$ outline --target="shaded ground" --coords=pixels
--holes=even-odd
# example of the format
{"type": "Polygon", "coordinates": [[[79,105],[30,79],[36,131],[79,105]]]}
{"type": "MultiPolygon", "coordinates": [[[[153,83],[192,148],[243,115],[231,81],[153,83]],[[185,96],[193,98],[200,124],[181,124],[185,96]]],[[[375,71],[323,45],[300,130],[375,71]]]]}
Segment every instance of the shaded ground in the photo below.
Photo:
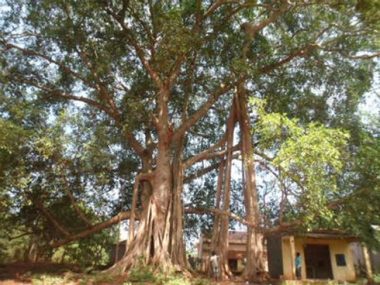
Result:
{"type": "MultiPolygon", "coordinates": [[[[48,285],[52,284],[56,285],[60,284],[71,285],[88,284],[95,285],[109,285],[107,284],[117,285],[125,283],[126,276],[120,277],[115,280],[110,281],[103,277],[103,279],[89,275],[83,274],[77,266],[65,264],[43,263],[11,263],[13,264],[0,265],[0,285],[18,285],[25,284],[48,285]]],[[[210,285],[245,285],[249,284],[251,285],[254,283],[248,283],[241,281],[234,281],[212,282],[211,280],[210,285]]],[[[204,278],[207,276],[199,276],[204,278]]],[[[265,285],[263,282],[261,285],[265,285]]]]}
{"type": "MultiPolygon", "coordinates": [[[[115,280],[99,279],[93,276],[80,273],[80,271],[78,267],[71,265],[48,263],[36,263],[32,264],[28,263],[11,263],[13,264],[0,265],[0,285],[18,285],[25,284],[48,285],[52,284],[56,285],[61,284],[70,285],[89,284],[106,285],[110,284],[114,285],[125,284],[125,277],[120,277],[115,280]]],[[[219,285],[245,285],[248,283],[242,282],[226,282],[210,282],[210,285],[218,284],[219,285]]]]}
{"type": "Polygon", "coordinates": [[[11,263],[13,264],[0,265],[0,284],[10,284],[8,285],[17,284],[31,284],[33,274],[34,275],[44,274],[53,275],[58,275],[62,276],[70,272],[77,273],[81,272],[77,266],[64,264],[44,263],[11,263]]]}
{"type": "MultiPolygon", "coordinates": [[[[45,263],[37,263],[33,264],[23,263],[12,263],[14,264],[0,265],[0,285],[19,285],[24,284],[47,285],[82,285],[86,284],[97,285],[120,285],[125,284],[126,276],[121,276],[116,279],[110,279],[109,276],[103,274],[91,275],[81,273],[77,266],[61,264],[45,263]]],[[[210,282],[210,285],[248,285],[287,285],[279,280],[273,280],[257,284],[240,281],[210,282]]],[[[292,285],[308,285],[312,284],[317,285],[332,285],[331,281],[315,280],[304,280],[302,281],[292,281],[292,285]]],[[[367,280],[357,281],[357,284],[367,284],[367,280]]],[[[379,280],[376,279],[374,284],[380,285],[379,280]]],[[[147,285],[151,285],[151,283],[144,283],[147,285]]],[[[198,276],[204,278],[207,276],[198,276]]],[[[338,281],[333,284],[338,284],[338,281]]]]}

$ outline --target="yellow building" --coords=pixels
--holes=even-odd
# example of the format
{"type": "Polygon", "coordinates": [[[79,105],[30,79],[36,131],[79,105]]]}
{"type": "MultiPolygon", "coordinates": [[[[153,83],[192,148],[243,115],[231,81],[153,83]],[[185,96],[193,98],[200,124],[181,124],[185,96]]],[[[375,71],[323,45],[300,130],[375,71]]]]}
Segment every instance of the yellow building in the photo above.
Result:
{"type": "MultiPolygon", "coordinates": [[[[372,276],[370,257],[367,248],[360,243],[357,237],[347,235],[339,231],[330,231],[321,230],[307,233],[285,233],[274,235],[266,235],[264,242],[264,250],[263,254],[267,262],[265,270],[274,279],[279,279],[292,280],[296,279],[295,260],[296,254],[300,253],[302,263],[301,272],[301,279],[320,279],[342,281],[355,281],[357,277],[357,272],[364,270],[368,278],[372,276]]],[[[240,274],[244,268],[244,261],[246,257],[246,245],[247,239],[246,232],[230,231],[228,238],[228,261],[231,271],[235,274],[240,274]]],[[[209,238],[202,236],[198,245],[198,257],[200,261],[200,270],[207,271],[210,256],[211,246],[211,242],[209,238]]]]}
{"type": "Polygon", "coordinates": [[[338,232],[315,232],[299,235],[286,235],[281,237],[282,261],[283,273],[282,278],[287,279],[296,279],[295,272],[295,261],[296,253],[300,253],[302,262],[301,279],[328,279],[342,281],[355,281],[356,277],[354,262],[354,257],[351,248],[351,244],[358,240],[354,237],[348,236],[338,232]]]}

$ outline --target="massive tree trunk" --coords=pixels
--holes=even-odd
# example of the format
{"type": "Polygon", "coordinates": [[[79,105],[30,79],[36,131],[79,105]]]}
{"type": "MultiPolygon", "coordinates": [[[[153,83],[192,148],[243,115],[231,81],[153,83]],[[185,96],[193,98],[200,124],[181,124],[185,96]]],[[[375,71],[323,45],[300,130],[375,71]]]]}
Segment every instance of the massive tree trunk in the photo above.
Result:
{"type": "Polygon", "coordinates": [[[244,184],[244,191],[246,214],[246,220],[251,224],[255,225],[255,227],[249,226],[247,232],[247,260],[244,273],[245,277],[250,280],[256,280],[258,277],[258,273],[263,271],[265,262],[263,252],[263,238],[262,233],[259,233],[257,229],[260,222],[260,216],[257,193],[253,146],[251,139],[251,125],[249,119],[248,107],[247,106],[248,102],[244,83],[240,83],[237,88],[239,116],[239,122],[241,134],[241,145],[243,166],[244,184]]]}
{"type": "Polygon", "coordinates": [[[174,266],[178,269],[182,269],[186,267],[183,239],[183,208],[181,196],[183,187],[183,170],[181,162],[181,155],[183,148],[183,137],[173,143],[172,138],[172,131],[168,121],[168,115],[167,102],[169,94],[168,90],[161,90],[156,127],[158,135],[157,155],[155,169],[148,173],[144,173],[137,177],[134,194],[134,203],[137,199],[137,188],[140,180],[150,184],[144,186],[146,190],[142,192],[144,196],[142,201],[143,209],[139,225],[136,234],[131,233],[126,253],[122,260],[121,260],[110,269],[117,273],[123,272],[127,269],[134,266],[137,262],[142,261],[146,264],[150,264],[164,271],[170,271],[174,266]]]}

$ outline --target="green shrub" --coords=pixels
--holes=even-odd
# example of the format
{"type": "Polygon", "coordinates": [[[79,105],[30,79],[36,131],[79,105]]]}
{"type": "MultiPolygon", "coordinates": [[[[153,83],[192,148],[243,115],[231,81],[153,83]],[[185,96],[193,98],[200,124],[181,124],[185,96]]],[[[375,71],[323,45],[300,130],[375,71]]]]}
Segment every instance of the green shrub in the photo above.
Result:
{"type": "Polygon", "coordinates": [[[52,257],[52,261],[58,263],[60,262],[76,264],[80,266],[82,270],[89,272],[100,267],[107,265],[110,261],[110,249],[112,245],[112,234],[102,233],[89,237],[91,238],[84,239],[71,243],[60,248],[56,250],[52,257]]]}
{"type": "Polygon", "coordinates": [[[65,280],[61,276],[57,276],[51,275],[41,274],[43,275],[34,275],[32,278],[32,284],[35,285],[60,285],[65,284],[65,280]]]}

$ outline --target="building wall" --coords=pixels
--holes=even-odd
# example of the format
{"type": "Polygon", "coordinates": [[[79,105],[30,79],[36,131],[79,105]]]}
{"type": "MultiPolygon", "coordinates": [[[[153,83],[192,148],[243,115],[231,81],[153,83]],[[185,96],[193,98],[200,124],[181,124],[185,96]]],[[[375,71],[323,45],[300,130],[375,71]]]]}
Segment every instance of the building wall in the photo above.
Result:
{"type": "Polygon", "coordinates": [[[354,263],[352,253],[349,246],[349,242],[339,241],[331,241],[330,248],[330,255],[333,272],[334,278],[335,280],[348,281],[355,281],[356,277],[354,263]],[[337,266],[335,254],[344,254],[346,259],[346,266],[337,266]]]}
{"type": "Polygon", "coordinates": [[[122,259],[124,255],[126,247],[126,241],[123,241],[119,242],[119,245],[113,245],[111,249],[111,256],[110,260],[111,264],[113,264],[118,261],[122,259]],[[115,251],[119,250],[118,251],[118,252],[115,251]]]}
{"type": "Polygon", "coordinates": [[[280,235],[272,235],[267,237],[267,243],[268,265],[268,270],[270,274],[271,278],[277,279],[281,277],[279,276],[283,276],[282,251],[282,240],[280,235]]]}
{"type": "MultiPolygon", "coordinates": [[[[245,232],[238,232],[229,232],[228,249],[228,259],[237,260],[237,270],[234,272],[238,274],[244,270],[245,264],[247,245],[247,240],[245,232]]],[[[198,257],[201,262],[201,271],[206,271],[208,267],[211,248],[211,239],[201,236],[199,242],[197,246],[198,252],[198,257]]],[[[268,267],[266,246],[263,246],[264,252],[262,253],[265,259],[264,270],[268,272],[268,267]]]]}
{"type": "Polygon", "coordinates": [[[366,271],[364,258],[363,251],[361,244],[358,242],[354,242],[350,244],[350,247],[354,262],[354,265],[357,277],[358,276],[365,276],[365,273],[366,271]]]}
{"type": "MultiPolygon", "coordinates": [[[[297,238],[297,236],[294,240],[294,252],[299,252],[301,256],[302,260],[302,279],[306,279],[306,268],[304,251],[304,247],[308,244],[323,244],[329,246],[330,255],[330,259],[334,280],[345,281],[354,281],[356,277],[352,253],[349,246],[349,242],[345,240],[322,239],[302,238],[297,238]],[[337,266],[335,254],[345,254],[346,266],[337,266]]],[[[294,277],[293,269],[294,265],[294,255],[296,254],[291,252],[291,239],[288,237],[283,237],[282,242],[283,267],[284,275],[283,277],[286,279],[293,279],[294,277]]]]}
{"type": "Polygon", "coordinates": [[[229,243],[228,246],[228,250],[230,251],[241,252],[245,254],[246,250],[246,243],[241,244],[233,243],[229,243]]]}
{"type": "Polygon", "coordinates": [[[373,273],[378,274],[380,274],[380,252],[378,251],[372,250],[370,254],[371,256],[372,265],[373,273]]]}

